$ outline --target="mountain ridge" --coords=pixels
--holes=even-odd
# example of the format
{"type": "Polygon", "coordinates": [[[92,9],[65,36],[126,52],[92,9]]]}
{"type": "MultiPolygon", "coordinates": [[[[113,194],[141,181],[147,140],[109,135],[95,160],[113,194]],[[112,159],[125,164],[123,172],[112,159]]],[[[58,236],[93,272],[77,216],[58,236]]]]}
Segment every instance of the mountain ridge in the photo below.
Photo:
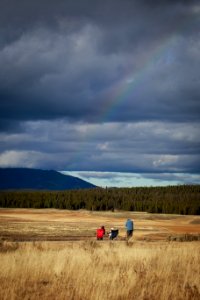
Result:
{"type": "Polygon", "coordinates": [[[0,168],[0,190],[63,190],[78,189],[82,189],[95,188],[96,186],[88,182],[76,177],[69,175],[65,175],[57,171],[53,170],[49,170],[26,168],[0,168]]]}

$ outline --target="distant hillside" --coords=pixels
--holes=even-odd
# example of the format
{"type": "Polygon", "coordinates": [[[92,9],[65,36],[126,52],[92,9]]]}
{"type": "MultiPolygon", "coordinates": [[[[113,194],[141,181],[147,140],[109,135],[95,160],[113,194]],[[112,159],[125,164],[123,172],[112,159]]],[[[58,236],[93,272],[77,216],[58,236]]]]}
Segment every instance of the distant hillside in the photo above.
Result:
{"type": "Polygon", "coordinates": [[[0,168],[0,190],[58,190],[81,189],[94,188],[95,186],[85,181],[75,177],[69,175],[65,175],[53,170],[28,169],[24,168],[0,168]]]}

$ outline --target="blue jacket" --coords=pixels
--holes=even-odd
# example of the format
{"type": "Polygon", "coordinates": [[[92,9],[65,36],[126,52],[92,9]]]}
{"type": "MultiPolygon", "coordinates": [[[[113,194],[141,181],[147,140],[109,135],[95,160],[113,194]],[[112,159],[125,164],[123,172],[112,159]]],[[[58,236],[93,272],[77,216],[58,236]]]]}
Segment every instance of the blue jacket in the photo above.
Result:
{"type": "Polygon", "coordinates": [[[127,230],[134,230],[134,225],[132,220],[131,219],[127,219],[125,226],[126,226],[127,230]]]}

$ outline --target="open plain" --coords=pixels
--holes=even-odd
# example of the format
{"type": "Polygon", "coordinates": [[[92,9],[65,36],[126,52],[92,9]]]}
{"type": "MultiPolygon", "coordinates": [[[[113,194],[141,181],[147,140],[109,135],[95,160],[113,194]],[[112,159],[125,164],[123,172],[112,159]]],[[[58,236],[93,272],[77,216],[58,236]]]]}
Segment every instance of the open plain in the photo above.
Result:
{"type": "Polygon", "coordinates": [[[152,214],[141,212],[124,212],[120,211],[112,212],[98,212],[82,210],[76,211],[49,209],[0,209],[0,238],[12,241],[65,241],[88,240],[94,240],[96,229],[103,224],[108,232],[112,226],[119,229],[119,236],[118,240],[124,240],[126,235],[124,226],[127,218],[133,218],[135,225],[134,240],[166,240],[170,235],[193,234],[193,235],[200,234],[200,216],[171,215],[159,214],[152,214]]]}
{"type": "Polygon", "coordinates": [[[0,300],[18,300],[25,299],[34,300],[38,299],[77,300],[166,300],[174,299],[183,300],[200,300],[200,241],[173,241],[168,239],[169,236],[200,236],[200,216],[163,215],[133,212],[105,212],[71,211],[47,209],[40,210],[32,209],[0,209],[0,259],[1,263],[0,280],[0,300]],[[95,233],[97,226],[105,225],[107,232],[112,227],[119,228],[119,236],[117,240],[109,241],[107,235],[103,241],[96,241],[95,233]],[[129,216],[135,223],[135,229],[133,238],[126,242],[124,223],[129,216]]]}

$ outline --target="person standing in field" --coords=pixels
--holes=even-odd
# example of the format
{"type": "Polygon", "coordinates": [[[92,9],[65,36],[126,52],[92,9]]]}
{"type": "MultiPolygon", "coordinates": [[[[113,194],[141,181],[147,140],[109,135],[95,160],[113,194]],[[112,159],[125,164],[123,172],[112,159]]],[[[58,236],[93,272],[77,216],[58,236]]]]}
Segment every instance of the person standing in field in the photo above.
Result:
{"type": "Polygon", "coordinates": [[[134,228],[134,224],[133,220],[129,219],[128,218],[125,224],[126,229],[127,233],[127,239],[131,237],[132,237],[134,228]]]}

